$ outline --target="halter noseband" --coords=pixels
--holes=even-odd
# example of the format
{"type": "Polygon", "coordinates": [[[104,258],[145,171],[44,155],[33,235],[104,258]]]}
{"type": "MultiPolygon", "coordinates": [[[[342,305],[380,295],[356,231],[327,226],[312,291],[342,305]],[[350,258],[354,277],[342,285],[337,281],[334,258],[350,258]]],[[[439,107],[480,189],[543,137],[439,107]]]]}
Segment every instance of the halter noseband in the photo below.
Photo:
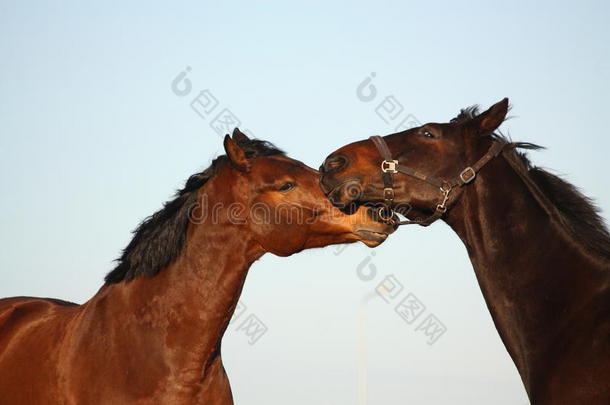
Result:
{"type": "Polygon", "coordinates": [[[393,159],[390,151],[384,139],[379,135],[369,137],[373,142],[384,159],[381,163],[382,178],[384,183],[383,197],[384,199],[384,206],[379,209],[378,214],[381,219],[385,222],[394,225],[402,225],[417,224],[423,226],[428,226],[443,216],[447,211],[447,203],[451,192],[454,188],[464,186],[472,182],[480,170],[484,166],[495,157],[497,157],[508,143],[502,140],[496,139],[488,151],[484,156],[471,166],[467,167],[459,173],[459,175],[449,181],[427,176],[411,168],[401,165],[398,161],[393,159]],[[433,214],[423,219],[413,220],[397,221],[393,219],[395,212],[401,213],[395,209],[394,200],[393,174],[402,173],[428,183],[438,188],[442,194],[433,214]]]}

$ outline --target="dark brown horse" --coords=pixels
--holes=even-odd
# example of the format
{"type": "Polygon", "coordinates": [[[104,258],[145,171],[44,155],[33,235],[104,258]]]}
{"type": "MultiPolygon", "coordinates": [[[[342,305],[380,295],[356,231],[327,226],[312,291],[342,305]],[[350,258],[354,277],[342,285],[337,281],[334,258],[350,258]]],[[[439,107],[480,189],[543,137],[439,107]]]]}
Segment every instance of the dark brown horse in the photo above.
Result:
{"type": "Polygon", "coordinates": [[[226,136],[224,144],[227,155],[217,158],[208,169],[191,177],[175,198],[141,224],[113,270],[107,275],[105,284],[93,298],[81,305],[50,299],[19,297],[0,300],[0,404],[190,404],[233,404],[229,383],[221,362],[221,340],[237,303],[250,265],[267,252],[287,256],[305,249],[360,240],[370,246],[379,245],[393,228],[370,219],[363,208],[355,220],[331,205],[320,189],[318,172],[288,157],[268,143],[249,139],[236,129],[232,138],[226,136]]]}
{"type": "Polygon", "coordinates": [[[558,177],[531,165],[517,148],[536,149],[534,144],[512,143],[494,132],[506,117],[509,100],[505,99],[479,115],[475,108],[467,109],[449,123],[431,123],[379,139],[359,141],[340,148],[329,156],[323,165],[322,186],[337,206],[356,201],[381,204],[384,213],[401,204],[408,219],[425,225],[440,217],[459,235],[469,254],[480,286],[498,331],[520,374],[532,404],[541,405],[610,404],[610,236],[595,207],[574,187],[558,177]]]}

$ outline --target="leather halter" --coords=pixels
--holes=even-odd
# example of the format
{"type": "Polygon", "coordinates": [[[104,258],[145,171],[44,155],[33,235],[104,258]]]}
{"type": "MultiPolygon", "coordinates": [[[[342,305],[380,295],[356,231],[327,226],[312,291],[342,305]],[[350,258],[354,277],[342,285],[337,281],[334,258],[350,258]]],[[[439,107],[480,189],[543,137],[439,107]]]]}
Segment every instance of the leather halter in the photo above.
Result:
{"type": "Polygon", "coordinates": [[[447,211],[447,203],[451,192],[454,188],[464,186],[470,183],[475,179],[478,172],[490,161],[499,155],[508,143],[500,139],[496,139],[486,154],[471,166],[467,167],[458,174],[454,179],[446,180],[427,176],[413,169],[400,164],[398,160],[394,160],[390,151],[383,137],[375,135],[370,137],[380,153],[384,160],[381,163],[382,178],[384,183],[383,197],[384,199],[384,206],[379,209],[378,214],[381,219],[385,222],[394,225],[402,225],[417,224],[426,227],[442,217],[447,211]],[[442,194],[433,214],[423,219],[414,220],[396,221],[394,217],[395,212],[401,213],[395,209],[394,198],[393,175],[397,173],[402,173],[428,183],[439,189],[442,194]]]}

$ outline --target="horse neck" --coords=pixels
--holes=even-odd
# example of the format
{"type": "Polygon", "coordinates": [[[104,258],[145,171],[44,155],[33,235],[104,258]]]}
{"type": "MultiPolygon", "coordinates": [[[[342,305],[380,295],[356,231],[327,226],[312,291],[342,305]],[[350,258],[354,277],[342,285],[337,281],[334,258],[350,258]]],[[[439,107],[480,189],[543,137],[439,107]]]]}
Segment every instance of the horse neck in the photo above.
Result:
{"type": "Polygon", "coordinates": [[[85,305],[85,313],[90,322],[98,322],[106,328],[102,333],[115,337],[111,347],[103,350],[132,351],[133,367],[142,368],[144,364],[150,364],[150,369],[187,369],[193,380],[202,380],[201,374],[220,354],[220,343],[237,303],[250,265],[264,253],[261,248],[248,237],[247,232],[235,225],[227,224],[190,225],[185,251],[174,263],[152,278],[141,277],[129,282],[105,285],[96,296],[85,305]]]}
{"type": "Polygon", "coordinates": [[[586,253],[544,208],[520,175],[508,162],[509,157],[502,156],[493,160],[482,170],[473,183],[465,187],[457,203],[448,213],[446,221],[460,237],[467,249],[483,294],[496,326],[529,391],[534,383],[549,367],[554,355],[549,351],[561,345],[552,344],[564,336],[566,330],[577,317],[579,308],[590,301],[599,280],[599,274],[594,269],[596,265],[592,257],[586,253]]]}

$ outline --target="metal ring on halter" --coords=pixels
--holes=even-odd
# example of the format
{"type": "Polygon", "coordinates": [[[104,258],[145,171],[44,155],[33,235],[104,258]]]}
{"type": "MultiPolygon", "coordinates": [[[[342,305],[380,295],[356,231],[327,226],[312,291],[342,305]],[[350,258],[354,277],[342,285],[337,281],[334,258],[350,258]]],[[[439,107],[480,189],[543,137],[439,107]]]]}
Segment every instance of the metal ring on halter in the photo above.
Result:
{"type": "Polygon", "coordinates": [[[385,206],[383,206],[379,208],[378,213],[379,218],[383,221],[390,224],[394,223],[393,217],[394,215],[394,211],[391,207],[385,206]],[[388,213],[388,215],[385,215],[385,214],[386,209],[388,213]]]}

